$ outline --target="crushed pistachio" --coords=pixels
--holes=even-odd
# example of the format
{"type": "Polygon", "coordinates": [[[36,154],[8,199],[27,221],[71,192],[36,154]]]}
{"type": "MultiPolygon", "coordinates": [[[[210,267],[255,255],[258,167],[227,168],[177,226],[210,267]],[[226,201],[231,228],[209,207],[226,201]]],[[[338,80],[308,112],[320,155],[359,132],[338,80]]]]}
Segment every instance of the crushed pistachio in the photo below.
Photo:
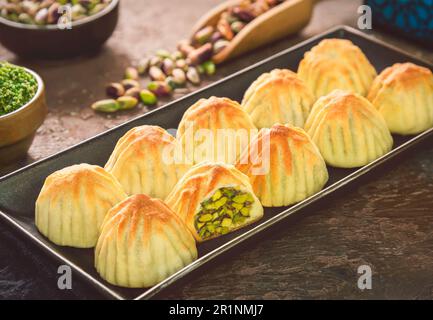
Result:
{"type": "Polygon", "coordinates": [[[241,191],[231,187],[219,188],[209,199],[202,202],[200,206],[199,211],[195,218],[195,227],[200,237],[204,239],[219,235],[223,235],[229,232],[233,228],[242,224],[250,217],[250,212],[254,199],[250,193],[241,191]]]}
{"type": "Polygon", "coordinates": [[[34,76],[21,67],[5,62],[0,62],[0,116],[9,113],[18,109],[24,105],[32,99],[36,93],[38,88],[38,84],[34,76]]]}

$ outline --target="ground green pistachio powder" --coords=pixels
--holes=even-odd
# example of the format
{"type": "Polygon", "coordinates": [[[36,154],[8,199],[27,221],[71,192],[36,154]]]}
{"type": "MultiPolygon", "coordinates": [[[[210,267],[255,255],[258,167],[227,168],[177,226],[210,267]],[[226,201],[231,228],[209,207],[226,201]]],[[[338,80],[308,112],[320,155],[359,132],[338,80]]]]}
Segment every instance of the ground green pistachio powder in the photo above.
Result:
{"type": "Polygon", "coordinates": [[[0,62],[0,116],[11,112],[21,107],[31,100],[37,92],[38,84],[34,76],[21,67],[5,62],[0,62]]]}

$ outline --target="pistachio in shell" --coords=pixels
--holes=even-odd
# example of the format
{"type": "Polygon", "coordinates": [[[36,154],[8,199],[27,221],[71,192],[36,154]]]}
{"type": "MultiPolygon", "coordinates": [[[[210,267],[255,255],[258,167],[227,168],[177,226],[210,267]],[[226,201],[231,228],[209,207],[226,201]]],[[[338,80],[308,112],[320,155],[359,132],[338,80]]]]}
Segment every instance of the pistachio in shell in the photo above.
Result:
{"type": "Polygon", "coordinates": [[[145,75],[148,70],[150,66],[150,59],[146,57],[147,58],[142,58],[137,64],[137,70],[140,75],[145,75]]]}
{"type": "Polygon", "coordinates": [[[129,89],[125,92],[124,96],[130,96],[135,98],[138,99],[140,98],[140,88],[136,87],[134,87],[129,89]]]}
{"type": "Polygon", "coordinates": [[[200,77],[198,72],[196,68],[192,67],[189,67],[186,74],[186,79],[187,77],[188,81],[195,85],[201,84],[200,83],[200,77]]]}
{"type": "Polygon", "coordinates": [[[127,68],[126,68],[124,76],[125,79],[134,80],[138,80],[139,76],[138,70],[133,67],[129,67],[127,68]]]}
{"type": "Polygon", "coordinates": [[[121,85],[125,88],[123,89],[128,90],[132,88],[140,88],[140,84],[137,80],[129,79],[124,79],[123,81],[122,79],[121,85]]]}
{"type": "Polygon", "coordinates": [[[194,37],[194,41],[197,43],[202,45],[209,41],[214,31],[214,27],[210,26],[206,26],[195,33],[194,37]]]}
{"type": "Polygon", "coordinates": [[[106,92],[107,96],[114,98],[117,98],[125,94],[125,89],[123,85],[119,83],[110,83],[106,88],[106,92]]]}
{"type": "Polygon", "coordinates": [[[166,82],[162,81],[153,81],[149,83],[147,89],[151,91],[153,93],[158,97],[165,96],[167,96],[171,94],[173,90],[166,82]]]}
{"type": "Polygon", "coordinates": [[[207,43],[192,51],[188,56],[189,61],[194,65],[198,65],[201,64],[206,61],[211,59],[213,51],[213,47],[211,43],[207,43]]]}
{"type": "Polygon", "coordinates": [[[166,76],[163,71],[159,68],[155,66],[151,66],[149,70],[149,75],[152,80],[157,81],[164,81],[166,77],[166,76]]]}
{"type": "Polygon", "coordinates": [[[219,53],[223,50],[228,46],[230,42],[224,39],[219,39],[221,40],[216,41],[213,47],[213,54],[215,55],[219,53]]]}

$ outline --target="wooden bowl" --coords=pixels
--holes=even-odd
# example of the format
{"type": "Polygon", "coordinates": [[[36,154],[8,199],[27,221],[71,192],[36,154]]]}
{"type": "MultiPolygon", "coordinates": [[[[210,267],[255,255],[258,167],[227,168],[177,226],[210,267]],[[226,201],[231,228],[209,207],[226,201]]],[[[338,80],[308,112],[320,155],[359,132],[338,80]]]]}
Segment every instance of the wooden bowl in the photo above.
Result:
{"type": "Polygon", "coordinates": [[[30,58],[38,58],[59,59],[72,57],[91,52],[97,51],[113,33],[118,22],[119,0],[113,0],[110,4],[100,12],[96,14],[71,23],[71,29],[59,29],[57,25],[51,25],[39,26],[14,22],[0,16],[0,43],[5,47],[19,56],[30,58]]]}
{"type": "Polygon", "coordinates": [[[0,117],[0,166],[4,166],[20,158],[25,156],[32,142],[37,129],[42,125],[47,113],[47,109],[45,97],[45,89],[44,84],[40,76],[31,70],[26,69],[26,71],[32,74],[38,82],[38,89],[35,95],[27,104],[16,110],[0,117]]]}
{"type": "MultiPolygon", "coordinates": [[[[221,63],[264,45],[270,43],[297,32],[307,25],[311,17],[314,5],[317,0],[286,0],[286,1],[274,7],[256,18],[249,23],[232,39],[227,47],[212,58],[215,63],[221,63]]],[[[209,25],[215,27],[222,12],[240,2],[237,0],[231,0],[223,3],[211,10],[200,19],[193,29],[193,34],[204,27],[209,25]]]]}

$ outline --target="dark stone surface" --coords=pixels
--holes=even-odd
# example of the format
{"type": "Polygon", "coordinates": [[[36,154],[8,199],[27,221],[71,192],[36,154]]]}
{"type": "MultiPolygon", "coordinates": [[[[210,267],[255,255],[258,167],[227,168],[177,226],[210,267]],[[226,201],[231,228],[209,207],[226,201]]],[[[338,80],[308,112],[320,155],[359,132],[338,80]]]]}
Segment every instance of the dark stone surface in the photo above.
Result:
{"type": "MultiPolygon", "coordinates": [[[[216,264],[204,269],[157,297],[164,298],[207,299],[244,299],[248,298],[283,299],[367,298],[410,299],[433,297],[433,179],[433,144],[431,139],[417,148],[398,158],[379,172],[370,175],[361,182],[307,212],[300,218],[282,223],[278,227],[218,260],[216,264]],[[363,292],[357,288],[357,267],[362,264],[369,264],[373,270],[373,290],[363,292]]],[[[40,73],[46,82],[50,114],[38,134],[26,160],[8,168],[0,169],[0,175],[52,154],[145,112],[141,109],[112,116],[96,115],[88,107],[94,100],[104,97],[104,86],[107,82],[119,79],[128,62],[148,52],[161,47],[172,48],[180,38],[186,37],[196,19],[219,1],[215,0],[197,0],[143,1],[123,0],[119,27],[104,49],[97,55],[61,61],[40,61],[19,60],[0,46],[0,58],[29,67],[40,73]]],[[[102,298],[98,293],[78,277],[73,277],[73,291],[61,291],[57,289],[57,265],[7,227],[0,224],[0,299],[75,299],[102,298]]],[[[276,43],[220,67],[217,75],[203,84],[223,77],[338,24],[355,25],[360,1],[333,0],[319,2],[310,25],[299,35],[276,43]]],[[[433,62],[433,54],[411,44],[386,35],[375,33],[377,37],[385,39],[418,56],[433,62]]]]}

